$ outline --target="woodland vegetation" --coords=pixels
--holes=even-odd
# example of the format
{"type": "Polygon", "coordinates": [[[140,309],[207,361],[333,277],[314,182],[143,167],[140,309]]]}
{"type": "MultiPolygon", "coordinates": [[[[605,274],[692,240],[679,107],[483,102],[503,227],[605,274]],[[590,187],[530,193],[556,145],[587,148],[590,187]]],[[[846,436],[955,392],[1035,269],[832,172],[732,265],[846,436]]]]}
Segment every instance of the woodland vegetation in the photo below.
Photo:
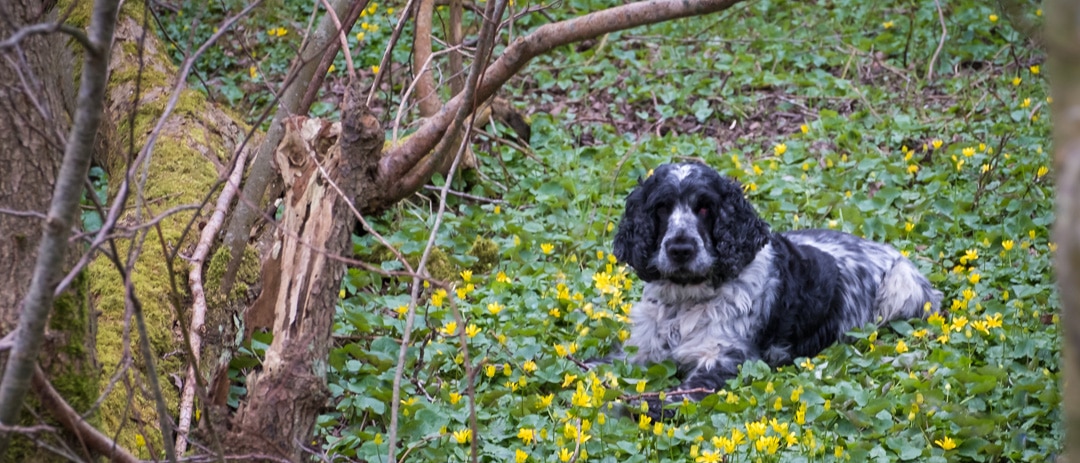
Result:
{"type": "Polygon", "coordinates": [[[572,462],[1045,461],[1076,454],[1065,446],[1079,419],[1075,310],[1080,304],[1077,191],[1080,156],[1080,76],[1077,7],[1063,1],[805,2],[694,0],[521,2],[501,0],[276,0],[52,1],[14,0],[0,6],[0,222],[0,347],[4,368],[0,389],[0,453],[4,461],[465,461],[572,462]],[[851,332],[852,341],[778,369],[749,362],[726,388],[699,402],[684,402],[672,421],[654,422],[626,407],[679,384],[674,364],[639,367],[619,362],[588,372],[581,361],[604,355],[628,336],[626,314],[642,285],[609,251],[626,193],[657,164],[700,159],[743,183],[746,194],[774,229],[833,228],[890,243],[911,258],[946,296],[942,315],[851,332]]]}

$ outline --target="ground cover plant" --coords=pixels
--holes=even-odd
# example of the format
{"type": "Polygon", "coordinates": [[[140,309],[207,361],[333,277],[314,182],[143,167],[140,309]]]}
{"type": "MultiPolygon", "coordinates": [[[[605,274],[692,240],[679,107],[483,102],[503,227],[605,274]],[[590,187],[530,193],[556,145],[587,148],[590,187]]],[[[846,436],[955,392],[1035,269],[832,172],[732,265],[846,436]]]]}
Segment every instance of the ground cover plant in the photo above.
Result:
{"type": "MultiPolygon", "coordinates": [[[[1022,17],[1008,18],[996,4],[969,0],[937,4],[924,2],[749,2],[724,13],[613,34],[597,42],[540,58],[508,90],[508,96],[531,118],[532,138],[524,149],[491,132],[475,147],[483,162],[478,174],[453,180],[451,194],[437,234],[431,268],[434,277],[454,283],[450,291],[430,287],[423,293],[402,382],[398,436],[403,461],[467,461],[474,440],[482,461],[1046,461],[1060,450],[1058,306],[1050,263],[1053,254],[1047,87],[1039,48],[1011,24],[1042,21],[1036,6],[1022,8],[1022,17]],[[586,372],[578,361],[603,355],[627,336],[626,314],[642,286],[608,251],[625,194],[659,163],[688,158],[703,160],[741,181],[760,214],[776,229],[834,228],[892,244],[910,257],[945,295],[944,313],[924,320],[853,332],[854,340],[774,371],[760,363],[747,364],[729,387],[698,403],[684,403],[671,422],[654,422],[627,412],[633,399],[678,385],[673,364],[642,368],[620,363],[586,372]],[[465,338],[471,364],[467,369],[460,340],[465,338]]],[[[387,461],[393,378],[409,299],[408,281],[351,268],[343,285],[330,368],[331,403],[319,423],[315,443],[333,461],[387,461]]],[[[437,197],[414,199],[372,222],[407,257],[419,260],[436,220],[437,197]]],[[[356,255],[391,272],[401,266],[371,235],[354,237],[356,255]]],[[[567,16],[602,5],[571,1],[550,13],[567,16]]],[[[281,40],[276,17],[254,22],[281,40]]],[[[228,64],[249,73],[247,58],[228,64]]],[[[524,28],[544,22],[531,15],[524,28]]]]}

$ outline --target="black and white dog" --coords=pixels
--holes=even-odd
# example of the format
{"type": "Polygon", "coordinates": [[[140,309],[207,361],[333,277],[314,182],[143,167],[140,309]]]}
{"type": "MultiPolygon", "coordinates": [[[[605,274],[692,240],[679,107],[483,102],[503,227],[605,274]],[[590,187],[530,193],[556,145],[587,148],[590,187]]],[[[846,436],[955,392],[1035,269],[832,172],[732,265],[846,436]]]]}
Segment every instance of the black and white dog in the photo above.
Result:
{"type": "MultiPolygon", "coordinates": [[[[699,162],[661,165],[628,196],[624,215],[614,241],[614,254],[619,260],[629,264],[646,283],[641,300],[631,310],[632,331],[626,344],[638,348],[630,360],[643,364],[673,359],[685,377],[681,389],[719,390],[738,373],[738,365],[758,358],[773,366],[791,363],[796,357],[811,357],[843,338],[847,331],[872,322],[880,325],[892,320],[925,317],[938,310],[942,296],[906,257],[892,247],[837,231],[809,229],[775,234],[757,214],[738,183],[699,162]]],[[[698,399],[707,394],[692,394],[698,399]]]]}

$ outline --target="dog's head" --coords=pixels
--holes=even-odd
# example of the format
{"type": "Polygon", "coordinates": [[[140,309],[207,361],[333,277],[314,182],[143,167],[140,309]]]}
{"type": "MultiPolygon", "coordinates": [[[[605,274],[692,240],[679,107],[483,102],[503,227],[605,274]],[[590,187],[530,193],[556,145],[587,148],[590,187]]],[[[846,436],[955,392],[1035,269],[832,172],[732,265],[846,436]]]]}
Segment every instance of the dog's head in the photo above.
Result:
{"type": "Polygon", "coordinates": [[[629,264],[644,281],[665,279],[680,284],[694,284],[709,281],[720,283],[731,280],[753,261],[757,253],[768,241],[769,226],[758,217],[752,206],[745,198],[740,183],[723,176],[708,166],[697,162],[661,165],[627,197],[625,212],[614,240],[614,254],[620,260],[629,264]]]}

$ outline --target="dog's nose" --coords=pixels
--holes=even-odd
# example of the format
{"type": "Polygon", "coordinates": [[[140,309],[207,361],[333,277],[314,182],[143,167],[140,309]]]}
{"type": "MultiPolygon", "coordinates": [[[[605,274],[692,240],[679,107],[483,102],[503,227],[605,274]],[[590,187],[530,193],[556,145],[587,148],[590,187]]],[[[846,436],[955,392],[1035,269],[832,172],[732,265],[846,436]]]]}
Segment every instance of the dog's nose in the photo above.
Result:
{"type": "Polygon", "coordinates": [[[696,245],[688,236],[679,236],[667,241],[664,246],[668,256],[674,263],[683,264],[691,260],[694,256],[696,252],[696,245]]]}

